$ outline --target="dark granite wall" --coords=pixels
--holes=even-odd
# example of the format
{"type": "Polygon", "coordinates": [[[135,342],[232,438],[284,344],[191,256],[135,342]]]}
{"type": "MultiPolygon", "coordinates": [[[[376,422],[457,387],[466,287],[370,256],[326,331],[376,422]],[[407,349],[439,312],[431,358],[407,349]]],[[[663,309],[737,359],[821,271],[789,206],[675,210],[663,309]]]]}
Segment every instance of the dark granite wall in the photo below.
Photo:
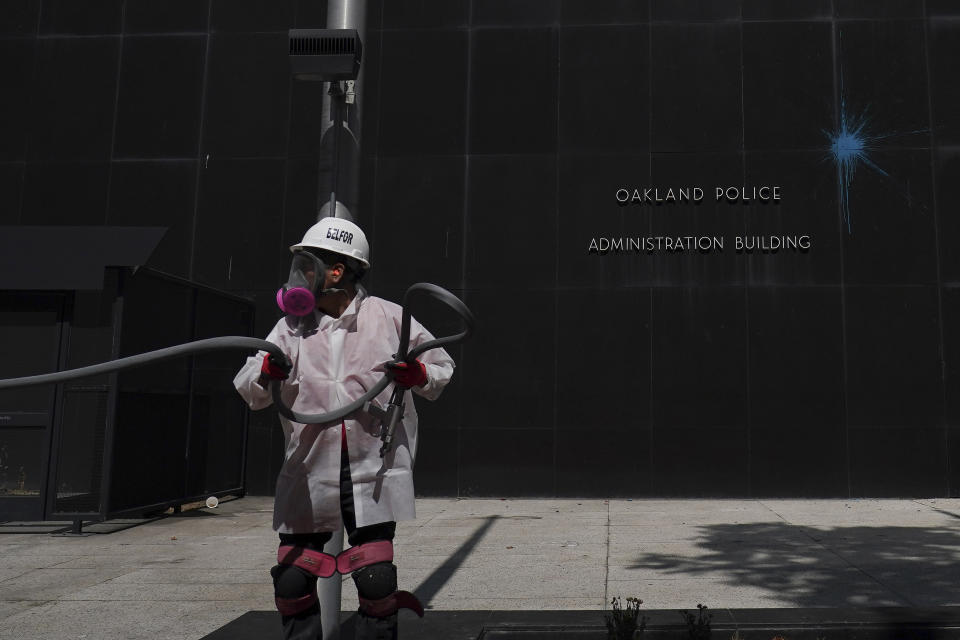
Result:
{"type": "MultiPolygon", "coordinates": [[[[395,300],[412,281],[433,281],[460,294],[480,319],[472,342],[455,351],[458,374],[439,402],[419,404],[423,434],[415,475],[423,495],[496,496],[957,496],[960,491],[960,257],[957,249],[960,165],[960,5],[950,0],[536,0],[387,0],[370,4],[365,54],[366,86],[360,197],[354,210],[372,242],[371,292],[395,300]],[[724,251],[597,254],[587,250],[592,237],[723,236],[724,251]],[[708,193],[699,205],[617,205],[617,188],[701,185],[708,193]],[[736,253],[734,236],[810,235],[810,251],[736,253]],[[830,138],[844,126],[865,143],[848,188],[840,181],[830,138]],[[780,185],[779,204],[713,202],[714,186],[780,185]]],[[[291,81],[286,54],[286,29],[324,25],[324,3],[305,0],[104,0],[91,7],[61,0],[16,0],[0,5],[0,224],[160,225],[170,227],[149,266],[256,299],[258,335],[265,335],[278,316],[272,297],[287,272],[289,246],[315,219],[322,87],[291,81]]],[[[270,493],[283,447],[272,411],[252,415],[247,481],[252,493],[270,493]]],[[[453,329],[441,311],[427,307],[416,314],[439,333],[453,329]]],[[[837,150],[857,152],[855,140],[837,150]]]]}
{"type": "MultiPolygon", "coordinates": [[[[510,2],[438,0],[384,5],[379,28],[368,36],[378,55],[378,116],[365,128],[366,189],[374,194],[374,256],[391,264],[390,288],[422,277],[455,288],[478,314],[482,330],[463,350],[450,401],[425,408],[423,447],[417,469],[420,491],[436,495],[823,496],[960,495],[958,278],[955,223],[960,93],[950,71],[960,60],[960,4],[944,2],[861,2],[845,0],[579,1],[510,2]],[[600,254],[587,250],[593,237],[723,236],[725,250],[600,254]],[[618,187],[704,186],[708,196],[698,205],[617,205],[618,187]],[[736,252],[735,236],[812,236],[810,251],[736,252]],[[738,204],[712,201],[715,186],[780,185],[781,202],[738,204]],[[849,188],[841,182],[831,140],[844,126],[864,143],[849,188]]],[[[855,139],[837,147],[838,153],[858,151],[855,139]]]]}

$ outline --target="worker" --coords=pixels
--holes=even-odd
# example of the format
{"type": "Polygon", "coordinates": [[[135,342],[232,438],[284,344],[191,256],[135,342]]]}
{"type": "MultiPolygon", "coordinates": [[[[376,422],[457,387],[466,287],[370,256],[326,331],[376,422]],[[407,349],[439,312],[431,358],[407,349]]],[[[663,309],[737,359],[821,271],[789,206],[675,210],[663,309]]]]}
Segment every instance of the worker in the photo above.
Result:
{"type": "MultiPolygon", "coordinates": [[[[249,358],[234,380],[235,387],[253,410],[271,405],[270,382],[281,381],[281,399],[297,413],[329,414],[365,394],[390,368],[396,385],[406,389],[402,425],[397,427],[392,448],[381,457],[380,420],[361,410],[328,424],[303,424],[279,417],[284,435],[285,459],[277,479],[273,526],[280,538],[277,564],[271,570],[285,640],[316,640],[322,636],[316,578],[351,573],[358,592],[357,640],[394,640],[397,636],[397,609],[410,608],[422,616],[422,606],[410,592],[399,591],[392,545],[397,522],[416,518],[412,471],[417,445],[417,416],[410,392],[433,401],[453,376],[454,362],[443,348],[428,349],[417,360],[397,361],[403,308],[396,304],[368,294],[360,282],[369,267],[369,245],[363,230],[346,218],[326,217],[308,229],[301,242],[290,247],[293,258],[288,282],[277,292],[277,304],[285,313],[266,339],[279,346],[290,361],[291,367],[262,351],[249,358]],[[335,532],[346,528],[350,547],[336,557],[321,551],[335,532]]],[[[421,324],[411,318],[409,348],[434,338],[421,324]]],[[[373,402],[385,408],[392,389],[388,386],[373,402]]]]}

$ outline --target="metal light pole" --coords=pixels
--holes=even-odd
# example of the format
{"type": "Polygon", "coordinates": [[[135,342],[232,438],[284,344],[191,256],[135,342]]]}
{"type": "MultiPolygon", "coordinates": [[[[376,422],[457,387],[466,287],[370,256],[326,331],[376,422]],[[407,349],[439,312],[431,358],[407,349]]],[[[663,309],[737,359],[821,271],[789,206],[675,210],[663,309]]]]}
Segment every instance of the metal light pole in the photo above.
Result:
{"type": "MultiPolygon", "coordinates": [[[[325,82],[327,90],[324,95],[321,114],[322,122],[318,179],[317,218],[331,216],[351,218],[348,207],[357,207],[363,72],[361,63],[362,45],[365,34],[366,0],[328,0],[326,29],[291,29],[289,33],[291,69],[296,79],[325,82]]],[[[338,640],[341,602],[341,575],[337,572],[329,578],[319,578],[317,586],[324,640],[338,640]]],[[[324,547],[325,554],[337,555],[343,550],[344,536],[341,528],[324,547]]]]}
{"type": "MultiPolygon", "coordinates": [[[[351,209],[357,211],[359,161],[360,151],[364,72],[362,64],[356,78],[342,81],[330,82],[323,98],[321,148],[327,152],[320,157],[330,157],[329,176],[329,190],[324,190],[324,174],[326,168],[321,160],[318,182],[317,211],[320,218],[319,211],[326,202],[330,203],[329,215],[340,216],[336,211],[336,204],[338,200],[351,209]]],[[[329,0],[327,11],[327,29],[350,29],[358,32],[361,43],[366,39],[366,0],[329,0]]]]}
{"type": "MultiPolygon", "coordinates": [[[[337,199],[342,200],[356,211],[362,98],[363,68],[362,63],[356,79],[330,82],[323,99],[321,148],[328,149],[331,162],[329,197],[324,198],[323,175],[318,176],[318,190],[317,208],[319,220],[325,201],[329,201],[329,215],[337,216],[337,199]],[[344,150],[353,152],[347,154],[344,162],[344,150]]],[[[318,579],[318,596],[321,613],[322,632],[324,640],[339,640],[342,578],[339,572],[330,577],[318,579]]],[[[366,11],[366,0],[328,0],[326,29],[354,29],[359,33],[361,43],[365,41],[366,11]]],[[[337,556],[344,548],[344,532],[341,528],[324,547],[323,552],[337,556]]],[[[323,161],[319,172],[323,173],[323,161]]]]}

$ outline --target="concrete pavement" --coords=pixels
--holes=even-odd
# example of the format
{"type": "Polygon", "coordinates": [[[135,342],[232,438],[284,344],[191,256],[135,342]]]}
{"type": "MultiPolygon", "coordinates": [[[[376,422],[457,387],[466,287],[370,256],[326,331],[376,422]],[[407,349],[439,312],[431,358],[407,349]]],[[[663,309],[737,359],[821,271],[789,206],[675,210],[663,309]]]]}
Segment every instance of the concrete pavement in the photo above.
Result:
{"type": "MultiPolygon", "coordinates": [[[[602,610],[614,596],[643,598],[645,609],[695,609],[698,602],[720,608],[931,606],[960,605],[960,499],[898,500],[777,500],[419,499],[417,520],[398,525],[396,548],[400,587],[415,592],[430,610],[602,610]]],[[[275,563],[276,537],[270,526],[273,498],[249,497],[168,517],[114,533],[72,537],[43,534],[0,535],[0,639],[157,638],[197,640],[247,612],[273,610],[272,588],[267,571],[275,563]]],[[[355,610],[357,602],[352,580],[346,577],[342,610],[355,610]]]]}

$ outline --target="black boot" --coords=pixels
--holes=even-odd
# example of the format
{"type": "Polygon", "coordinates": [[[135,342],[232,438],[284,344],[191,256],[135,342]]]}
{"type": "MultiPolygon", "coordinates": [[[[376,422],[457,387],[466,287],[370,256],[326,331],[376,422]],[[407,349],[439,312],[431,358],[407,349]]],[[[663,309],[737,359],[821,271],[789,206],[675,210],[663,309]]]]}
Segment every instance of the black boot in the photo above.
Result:
{"type": "Polygon", "coordinates": [[[281,616],[283,635],[283,640],[322,640],[323,636],[322,631],[320,609],[318,604],[314,604],[310,608],[291,616],[281,616]]]}
{"type": "Polygon", "coordinates": [[[366,615],[362,612],[358,612],[355,636],[355,640],[397,640],[398,636],[398,614],[394,613],[384,618],[378,618],[366,615]]]}

